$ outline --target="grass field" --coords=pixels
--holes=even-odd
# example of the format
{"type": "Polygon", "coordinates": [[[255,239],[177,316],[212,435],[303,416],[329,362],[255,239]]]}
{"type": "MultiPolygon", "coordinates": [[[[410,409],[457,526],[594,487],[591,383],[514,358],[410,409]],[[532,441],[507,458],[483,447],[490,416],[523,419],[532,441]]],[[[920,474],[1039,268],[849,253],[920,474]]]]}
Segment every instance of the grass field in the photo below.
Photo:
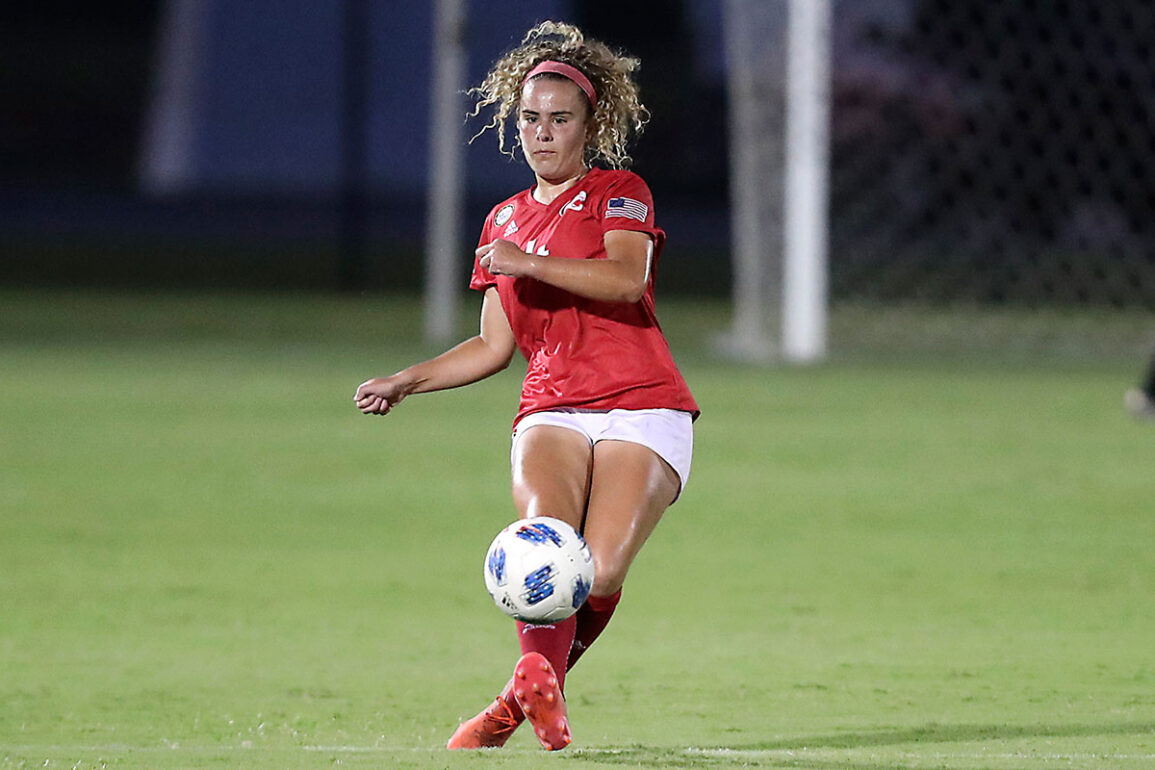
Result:
{"type": "Polygon", "coordinates": [[[666,302],[661,314],[701,406],[693,481],[638,560],[612,628],[574,671],[568,686],[575,744],[547,755],[524,730],[502,751],[451,755],[441,747],[460,719],[474,714],[503,683],[517,654],[512,629],[484,594],[480,563],[490,536],[510,519],[507,433],[520,382],[517,368],[468,389],[412,399],[384,419],[358,415],[349,401],[357,382],[433,352],[419,343],[420,306],[413,299],[287,295],[130,295],[0,292],[0,768],[443,768],[744,767],[872,770],[890,768],[1155,768],[1155,425],[1130,421],[1119,400],[1141,371],[1151,320],[1144,314],[846,308],[834,316],[832,362],[813,368],[756,368],[717,361],[707,348],[727,319],[721,304],[666,302]]]}

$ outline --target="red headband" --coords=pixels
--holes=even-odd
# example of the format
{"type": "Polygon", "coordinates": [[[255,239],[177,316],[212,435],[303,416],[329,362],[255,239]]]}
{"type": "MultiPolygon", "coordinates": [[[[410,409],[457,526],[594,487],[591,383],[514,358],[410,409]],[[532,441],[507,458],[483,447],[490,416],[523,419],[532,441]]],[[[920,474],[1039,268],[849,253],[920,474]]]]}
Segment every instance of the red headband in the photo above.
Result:
{"type": "Polygon", "coordinates": [[[597,99],[596,91],[588,77],[575,67],[562,62],[551,60],[545,60],[536,65],[527,75],[523,81],[523,85],[532,78],[543,73],[551,73],[560,75],[574,82],[586,95],[592,107],[596,107],[597,99]]]}

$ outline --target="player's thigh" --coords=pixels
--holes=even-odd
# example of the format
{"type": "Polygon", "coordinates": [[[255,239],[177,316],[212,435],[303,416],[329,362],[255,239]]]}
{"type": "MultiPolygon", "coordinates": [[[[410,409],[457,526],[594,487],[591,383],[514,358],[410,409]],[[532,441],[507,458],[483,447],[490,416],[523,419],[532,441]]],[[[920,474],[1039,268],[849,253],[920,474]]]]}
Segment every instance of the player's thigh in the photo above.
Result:
{"type": "Polygon", "coordinates": [[[594,556],[596,567],[594,592],[600,595],[612,594],[620,588],[632,563],[680,489],[680,480],[676,471],[652,450],[643,445],[624,441],[602,440],[595,445],[592,480],[584,534],[594,556]]]}
{"type": "Polygon", "coordinates": [[[551,516],[562,519],[580,531],[586,507],[593,462],[593,450],[586,436],[568,428],[549,425],[534,425],[519,436],[511,454],[513,495],[515,507],[522,518],[538,516],[551,516]]]}

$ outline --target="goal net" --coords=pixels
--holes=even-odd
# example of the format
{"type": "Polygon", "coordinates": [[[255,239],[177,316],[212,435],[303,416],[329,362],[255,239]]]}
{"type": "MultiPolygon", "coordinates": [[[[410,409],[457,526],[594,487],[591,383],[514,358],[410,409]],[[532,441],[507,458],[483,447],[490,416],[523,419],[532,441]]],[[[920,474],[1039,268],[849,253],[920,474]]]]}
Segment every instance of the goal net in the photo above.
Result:
{"type": "Polygon", "coordinates": [[[1092,0],[1058,0],[992,3],[981,0],[910,0],[906,2],[838,2],[833,63],[831,269],[832,297],[994,303],[1072,303],[1108,306],[1155,306],[1155,141],[1155,60],[1149,53],[1155,18],[1154,3],[1103,3],[1092,0]]]}
{"type": "Polygon", "coordinates": [[[1134,308],[1155,308],[1155,98],[1155,60],[1148,49],[1155,30],[1155,3],[1102,3],[1091,0],[1033,0],[996,4],[981,0],[830,0],[827,55],[828,81],[799,89],[804,70],[790,68],[791,40],[798,35],[799,9],[815,4],[788,0],[730,0],[725,4],[732,125],[735,271],[733,349],[783,359],[799,291],[821,291],[823,307],[1134,308]],[[801,99],[824,99],[827,87],[826,159],[824,241],[813,255],[826,280],[814,287],[791,285],[787,268],[798,256],[787,234],[802,214],[790,204],[814,192],[815,179],[789,173],[799,148],[791,139],[790,115],[801,99]],[[755,164],[766,190],[742,212],[741,170],[755,164]],[[761,128],[757,142],[744,141],[739,134],[744,119],[761,128]],[[759,263],[742,244],[760,240],[759,263]],[[744,60],[757,67],[753,76],[741,72],[744,60]],[[741,157],[759,147],[759,160],[741,157]]]}

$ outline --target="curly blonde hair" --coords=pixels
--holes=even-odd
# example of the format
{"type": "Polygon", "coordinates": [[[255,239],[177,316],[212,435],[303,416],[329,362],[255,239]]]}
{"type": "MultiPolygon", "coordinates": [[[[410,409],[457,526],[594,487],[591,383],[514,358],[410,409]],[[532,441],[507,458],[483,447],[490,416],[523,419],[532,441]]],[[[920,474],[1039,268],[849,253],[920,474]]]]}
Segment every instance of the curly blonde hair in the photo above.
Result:
{"type": "Polygon", "coordinates": [[[598,96],[585,146],[585,159],[588,164],[599,159],[612,168],[624,168],[632,161],[626,150],[628,141],[640,133],[651,115],[640,101],[638,87],[632,76],[641,64],[637,58],[613,50],[597,40],[587,40],[579,28],[563,22],[544,21],[528,31],[519,46],[501,57],[480,85],[468,90],[478,98],[470,117],[475,117],[486,107],[493,106],[492,119],[472,139],[492,128],[497,130],[499,149],[514,157],[519,140],[515,138],[514,147],[506,150],[505,133],[508,118],[517,114],[524,78],[540,61],[553,60],[574,66],[590,79],[598,96]]]}

